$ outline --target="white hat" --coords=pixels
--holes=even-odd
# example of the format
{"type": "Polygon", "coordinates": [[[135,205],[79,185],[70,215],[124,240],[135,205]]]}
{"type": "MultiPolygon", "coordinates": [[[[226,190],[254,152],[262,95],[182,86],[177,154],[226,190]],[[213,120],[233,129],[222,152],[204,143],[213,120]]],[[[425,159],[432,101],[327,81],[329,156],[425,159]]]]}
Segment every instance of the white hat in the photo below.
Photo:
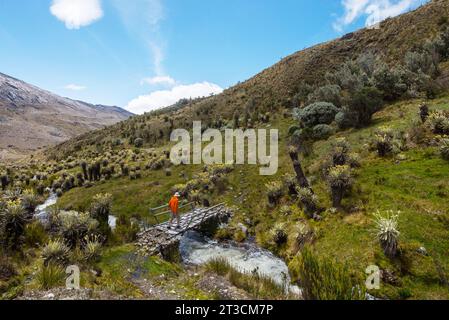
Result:
{"type": "Polygon", "coordinates": [[[175,197],[180,197],[180,193],[178,192],[176,192],[175,197]]]}

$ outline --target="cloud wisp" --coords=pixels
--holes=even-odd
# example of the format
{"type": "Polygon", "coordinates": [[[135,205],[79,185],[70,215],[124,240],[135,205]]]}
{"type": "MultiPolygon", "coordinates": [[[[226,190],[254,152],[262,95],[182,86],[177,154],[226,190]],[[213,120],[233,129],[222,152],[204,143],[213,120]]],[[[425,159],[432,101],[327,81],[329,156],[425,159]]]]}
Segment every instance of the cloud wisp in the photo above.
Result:
{"type": "Polygon", "coordinates": [[[207,82],[202,82],[189,85],[178,85],[169,90],[162,90],[153,92],[147,95],[140,96],[129,103],[126,108],[127,110],[136,114],[141,114],[172,105],[184,98],[193,98],[204,97],[223,92],[223,89],[219,86],[215,84],[207,82]]]}
{"type": "Polygon", "coordinates": [[[55,16],[59,20],[65,23],[65,26],[69,29],[78,29],[89,25],[102,18],[103,16],[103,11],[100,0],[53,0],[50,9],[51,14],[55,16]]]}
{"type": "Polygon", "coordinates": [[[427,0],[342,0],[342,5],[344,9],[344,14],[333,23],[333,28],[338,32],[342,32],[346,26],[350,25],[362,17],[366,17],[365,26],[370,27],[390,17],[396,16],[406,12],[416,7],[427,0]]]}

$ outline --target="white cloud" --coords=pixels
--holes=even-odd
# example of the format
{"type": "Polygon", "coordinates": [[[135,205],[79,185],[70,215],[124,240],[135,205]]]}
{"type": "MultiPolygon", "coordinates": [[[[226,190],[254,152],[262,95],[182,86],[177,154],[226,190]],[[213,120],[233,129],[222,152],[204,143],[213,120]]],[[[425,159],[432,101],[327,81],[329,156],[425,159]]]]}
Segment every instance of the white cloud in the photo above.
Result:
{"type": "Polygon", "coordinates": [[[113,4],[117,10],[122,21],[129,33],[136,37],[146,45],[151,56],[152,64],[154,69],[154,73],[160,76],[164,74],[163,62],[165,58],[164,48],[166,43],[161,39],[160,24],[165,16],[164,8],[162,0],[113,0],[113,4]]]}
{"type": "Polygon", "coordinates": [[[161,85],[174,86],[176,83],[176,81],[172,78],[169,76],[154,76],[156,77],[149,78],[145,78],[141,80],[141,84],[157,85],[161,85]]]}
{"type": "Polygon", "coordinates": [[[333,25],[334,29],[339,32],[343,31],[345,27],[353,23],[362,16],[366,17],[365,26],[367,27],[372,26],[390,17],[393,17],[408,11],[416,7],[427,0],[342,0],[342,5],[344,9],[344,15],[337,20],[333,25]]]}
{"type": "Polygon", "coordinates": [[[174,87],[170,90],[155,91],[147,95],[143,95],[129,102],[126,108],[127,110],[136,114],[141,114],[172,105],[181,99],[186,98],[195,98],[208,96],[212,94],[220,94],[223,90],[221,87],[215,84],[207,82],[202,82],[189,85],[179,85],[174,87]]]}
{"type": "Polygon", "coordinates": [[[66,85],[64,88],[68,90],[77,91],[81,91],[86,89],[88,89],[84,86],[73,84],[68,84],[70,85],[66,85]]]}
{"type": "Polygon", "coordinates": [[[94,22],[103,17],[103,11],[101,5],[101,0],[53,0],[52,4],[50,8],[50,12],[61,21],[65,23],[66,27],[69,29],[78,29],[81,27],[87,26],[94,22]]]}

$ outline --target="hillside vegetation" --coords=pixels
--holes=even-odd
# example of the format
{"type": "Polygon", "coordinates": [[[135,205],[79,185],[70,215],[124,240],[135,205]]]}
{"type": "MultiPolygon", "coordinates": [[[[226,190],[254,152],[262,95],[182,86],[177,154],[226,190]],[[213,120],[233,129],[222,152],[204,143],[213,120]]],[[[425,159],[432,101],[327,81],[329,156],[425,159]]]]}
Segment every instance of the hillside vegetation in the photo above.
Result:
{"type": "Polygon", "coordinates": [[[175,263],[166,263],[154,258],[137,258],[132,244],[136,239],[139,222],[152,223],[147,210],[165,203],[173,192],[180,192],[183,198],[204,206],[224,202],[235,211],[232,221],[215,234],[217,240],[243,242],[254,237],[257,244],[270,250],[288,263],[293,282],[304,289],[303,299],[360,299],[364,297],[365,270],[374,264],[381,269],[381,289],[368,291],[375,297],[386,299],[449,299],[449,293],[449,123],[449,93],[447,83],[449,51],[448,1],[434,1],[418,10],[384,22],[379,30],[363,30],[295,54],[251,79],[217,96],[191,101],[181,101],[173,107],[130,119],[113,126],[73,139],[29,160],[26,165],[5,167],[0,178],[4,192],[2,206],[2,244],[8,259],[2,262],[11,272],[2,278],[3,288],[9,295],[33,288],[33,284],[21,282],[31,274],[30,268],[38,265],[40,274],[51,273],[53,265],[65,266],[69,261],[80,261],[86,274],[95,267],[110,275],[110,282],[87,275],[86,287],[130,297],[146,297],[133,270],[154,270],[144,274],[154,283],[182,292],[182,297],[221,298],[214,293],[201,290],[201,278],[212,271],[256,298],[286,298],[264,280],[255,276],[239,274],[224,261],[215,261],[191,274],[175,263]],[[279,172],[273,176],[261,176],[257,166],[228,164],[211,166],[195,165],[173,166],[169,159],[169,135],[174,128],[191,128],[193,120],[202,120],[205,127],[224,128],[279,128],[279,172]],[[46,194],[49,186],[60,196],[46,232],[28,223],[27,217],[46,194]],[[113,232],[106,226],[109,213],[118,216],[118,226],[113,232]]]}

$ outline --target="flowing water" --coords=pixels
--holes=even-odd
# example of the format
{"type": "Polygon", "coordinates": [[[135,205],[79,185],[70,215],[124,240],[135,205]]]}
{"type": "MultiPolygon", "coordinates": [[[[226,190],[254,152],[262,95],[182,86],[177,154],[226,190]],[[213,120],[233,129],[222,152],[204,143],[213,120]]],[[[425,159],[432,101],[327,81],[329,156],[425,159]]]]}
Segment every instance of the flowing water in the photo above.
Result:
{"type": "MultiPolygon", "coordinates": [[[[270,252],[252,243],[236,244],[238,243],[220,243],[210,239],[194,231],[190,231],[185,234],[180,243],[180,250],[183,261],[188,264],[195,265],[202,265],[216,258],[222,258],[226,260],[235,268],[241,272],[248,273],[256,272],[259,274],[270,278],[278,284],[286,287],[290,293],[300,295],[300,289],[294,285],[290,285],[291,280],[289,275],[288,268],[283,260],[275,256],[270,252]]],[[[58,199],[57,195],[52,192],[44,203],[36,208],[35,218],[44,223],[48,223],[48,219],[50,208],[56,204],[58,199]]],[[[111,215],[109,218],[109,224],[112,230],[116,227],[117,218],[111,215]]]]}
{"type": "Polygon", "coordinates": [[[288,291],[294,294],[300,294],[300,289],[296,286],[290,284],[291,280],[289,275],[288,268],[283,260],[275,256],[270,252],[252,243],[239,244],[233,243],[222,243],[209,239],[194,231],[190,231],[185,234],[180,243],[180,250],[183,261],[188,264],[197,265],[202,265],[214,259],[222,258],[229,262],[232,266],[241,272],[246,273],[251,273],[256,272],[262,275],[270,278],[278,284],[290,289],[288,291]]]}
{"type": "MultiPolygon", "coordinates": [[[[58,199],[58,197],[55,192],[51,192],[49,196],[45,202],[41,205],[36,208],[34,217],[42,223],[44,224],[48,224],[49,222],[48,220],[49,216],[50,208],[56,204],[58,199]]],[[[115,216],[111,215],[110,215],[108,220],[109,226],[110,226],[113,231],[116,227],[117,218],[115,216]]]]}

